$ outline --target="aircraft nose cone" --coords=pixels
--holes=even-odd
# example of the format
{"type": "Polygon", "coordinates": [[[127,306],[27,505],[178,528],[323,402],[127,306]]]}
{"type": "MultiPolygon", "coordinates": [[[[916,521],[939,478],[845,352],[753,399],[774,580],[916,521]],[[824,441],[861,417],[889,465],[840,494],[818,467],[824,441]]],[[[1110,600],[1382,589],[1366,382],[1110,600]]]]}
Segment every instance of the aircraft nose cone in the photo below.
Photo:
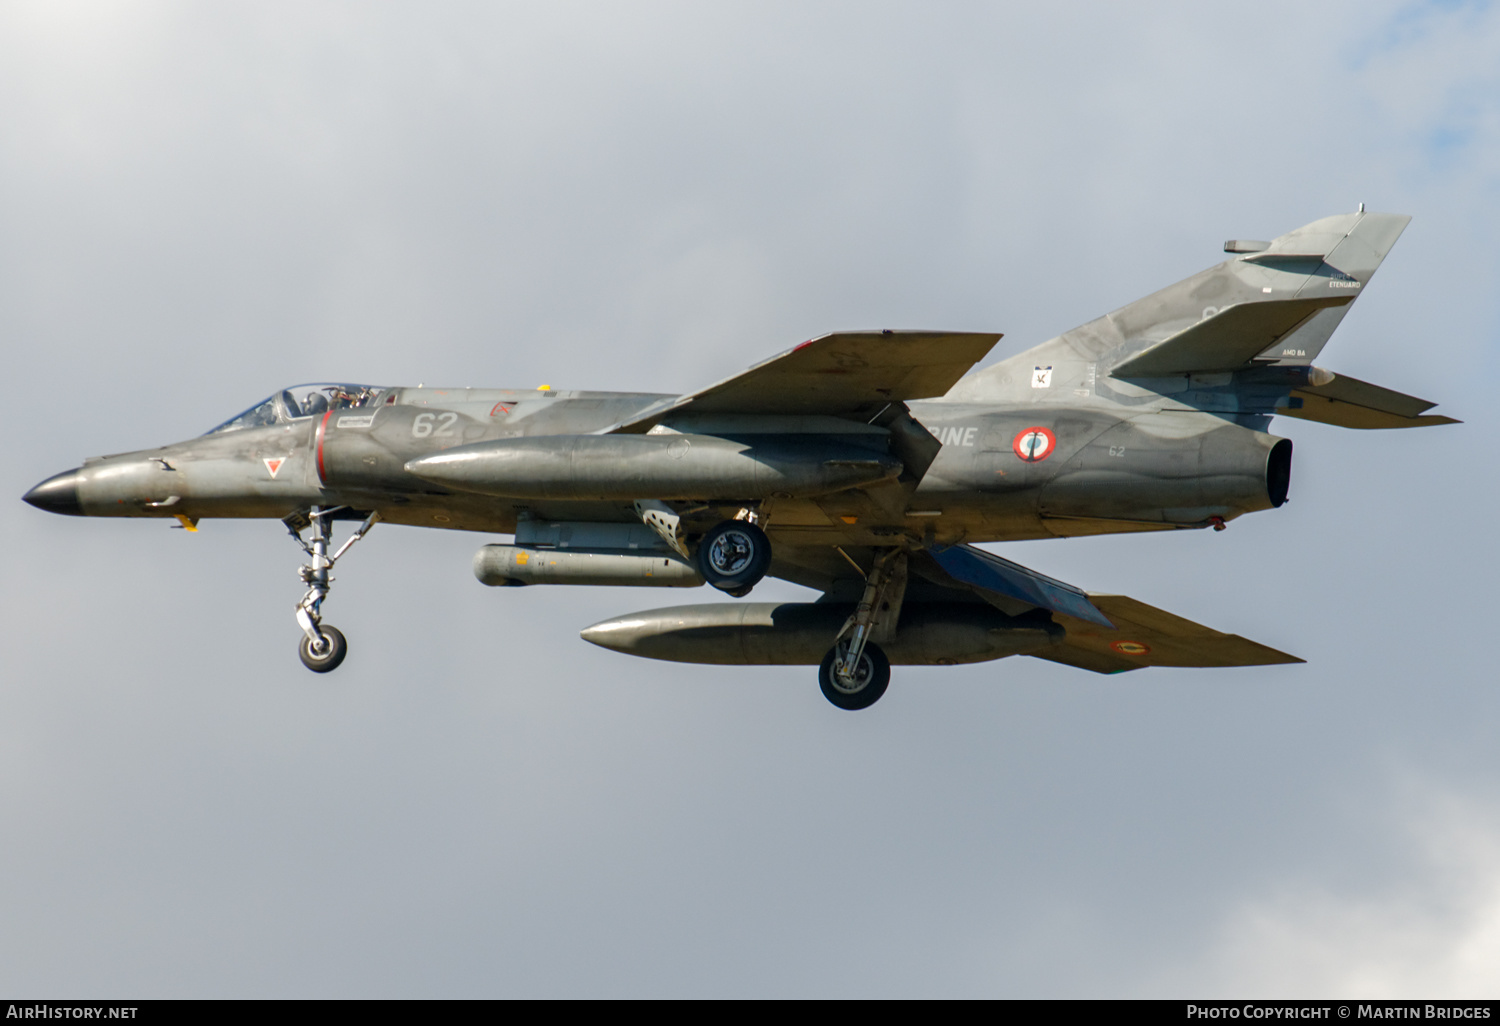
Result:
{"type": "Polygon", "coordinates": [[[81,516],[83,512],[79,498],[78,487],[78,473],[76,469],[63,472],[47,479],[37,485],[23,496],[23,500],[35,507],[49,512],[66,515],[81,516]]]}

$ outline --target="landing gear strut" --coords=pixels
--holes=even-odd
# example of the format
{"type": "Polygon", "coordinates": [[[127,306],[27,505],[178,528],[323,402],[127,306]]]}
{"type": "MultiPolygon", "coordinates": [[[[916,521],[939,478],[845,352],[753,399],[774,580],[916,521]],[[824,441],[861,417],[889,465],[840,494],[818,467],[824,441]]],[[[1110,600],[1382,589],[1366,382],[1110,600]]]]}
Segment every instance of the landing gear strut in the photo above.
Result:
{"type": "Polygon", "coordinates": [[[839,709],[860,710],[873,705],[886,691],[890,677],[890,662],[875,640],[889,639],[896,631],[907,580],[907,551],[901,548],[893,548],[878,554],[866,578],[866,585],[858,606],[842,627],[819,669],[819,683],[824,696],[839,709]]]}
{"type": "Polygon", "coordinates": [[[288,517],[285,521],[288,531],[312,561],[298,568],[299,577],[309,588],[296,607],[296,619],[305,634],[299,645],[299,655],[304,665],[313,672],[326,673],[338,667],[347,655],[347,643],[341,631],[321,621],[321,604],[328,596],[332,581],[328,572],[338,560],[380,520],[379,512],[372,512],[355,532],[332,556],[328,556],[332,515],[345,508],[314,509],[288,517]],[[311,540],[303,540],[302,529],[311,527],[311,540]]]}

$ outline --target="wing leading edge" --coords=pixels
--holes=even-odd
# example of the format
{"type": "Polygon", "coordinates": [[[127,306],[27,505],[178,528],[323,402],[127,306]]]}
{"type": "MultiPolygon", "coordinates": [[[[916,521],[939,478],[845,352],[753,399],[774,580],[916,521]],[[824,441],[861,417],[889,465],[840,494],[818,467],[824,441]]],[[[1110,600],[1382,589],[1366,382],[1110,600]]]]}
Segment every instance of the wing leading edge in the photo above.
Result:
{"type": "Polygon", "coordinates": [[[644,433],[674,413],[783,415],[816,414],[868,419],[892,403],[943,395],[986,354],[1002,336],[997,333],[885,330],[833,333],[803,343],[697,392],[676,398],[610,428],[603,433],[644,433]]]}

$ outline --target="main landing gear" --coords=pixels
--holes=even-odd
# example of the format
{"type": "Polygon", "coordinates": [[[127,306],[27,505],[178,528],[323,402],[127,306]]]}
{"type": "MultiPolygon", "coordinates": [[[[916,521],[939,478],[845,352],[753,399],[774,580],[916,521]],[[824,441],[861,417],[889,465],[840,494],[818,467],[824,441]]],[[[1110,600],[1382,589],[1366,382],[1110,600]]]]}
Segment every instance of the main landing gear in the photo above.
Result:
{"type": "Polygon", "coordinates": [[[705,532],[694,549],[691,543],[689,527],[683,522],[714,507],[702,505],[681,511],[661,500],[638,500],[633,504],[637,515],[683,558],[694,563],[707,583],[734,597],[743,597],[765,576],[771,565],[771,544],[762,525],[763,512],[756,504],[742,507],[733,519],[720,521],[705,532]]]}
{"type": "Polygon", "coordinates": [[[285,521],[288,531],[312,561],[298,568],[299,577],[309,588],[296,608],[296,619],[304,634],[299,646],[299,655],[304,665],[313,672],[326,673],[338,667],[347,655],[347,643],[343,634],[334,627],[321,623],[321,605],[332,587],[329,569],[380,520],[379,512],[372,512],[355,532],[332,556],[328,555],[333,514],[343,511],[346,507],[314,509],[288,517],[285,521]],[[303,539],[302,530],[311,527],[311,541],[303,539]]]}
{"type": "Polygon", "coordinates": [[[823,659],[819,669],[819,683],[824,696],[838,708],[852,711],[868,708],[883,696],[890,681],[890,662],[876,641],[889,639],[896,631],[907,580],[907,550],[894,547],[878,554],[866,578],[866,585],[859,604],[838,633],[833,646],[823,659]]]}
{"type": "Polygon", "coordinates": [[[837,643],[824,657],[819,669],[819,683],[824,696],[837,708],[853,711],[867,708],[875,703],[886,691],[890,678],[890,662],[878,645],[867,641],[857,656],[850,658],[853,648],[850,641],[846,640],[837,643]]]}
{"type": "Polygon", "coordinates": [[[747,519],[723,521],[709,530],[700,541],[697,558],[700,573],[710,585],[735,597],[746,595],[765,575],[771,562],[770,542],[763,529],[747,519]]]}

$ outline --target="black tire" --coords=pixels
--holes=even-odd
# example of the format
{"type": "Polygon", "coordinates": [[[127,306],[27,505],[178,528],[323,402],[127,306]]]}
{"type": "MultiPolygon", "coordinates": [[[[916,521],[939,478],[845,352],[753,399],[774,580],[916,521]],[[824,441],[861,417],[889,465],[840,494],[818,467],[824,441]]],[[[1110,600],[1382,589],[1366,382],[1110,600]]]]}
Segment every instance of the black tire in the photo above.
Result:
{"type": "Polygon", "coordinates": [[[737,597],[746,593],[765,576],[771,561],[771,545],[764,531],[748,521],[729,520],[717,524],[705,534],[699,546],[697,560],[700,572],[710,585],[737,597]]]}
{"type": "Polygon", "coordinates": [[[886,691],[890,680],[890,662],[881,649],[873,643],[866,643],[856,670],[857,683],[853,686],[836,680],[833,670],[836,657],[847,645],[845,641],[829,651],[822,661],[819,671],[819,683],[824,696],[837,708],[854,711],[868,708],[881,698],[886,691]]]}
{"type": "Polygon", "coordinates": [[[327,625],[321,625],[318,629],[326,643],[326,650],[319,652],[314,650],[312,640],[304,634],[299,647],[299,655],[303,663],[308,669],[318,673],[327,673],[338,667],[343,661],[347,653],[347,641],[339,630],[327,625]]]}

